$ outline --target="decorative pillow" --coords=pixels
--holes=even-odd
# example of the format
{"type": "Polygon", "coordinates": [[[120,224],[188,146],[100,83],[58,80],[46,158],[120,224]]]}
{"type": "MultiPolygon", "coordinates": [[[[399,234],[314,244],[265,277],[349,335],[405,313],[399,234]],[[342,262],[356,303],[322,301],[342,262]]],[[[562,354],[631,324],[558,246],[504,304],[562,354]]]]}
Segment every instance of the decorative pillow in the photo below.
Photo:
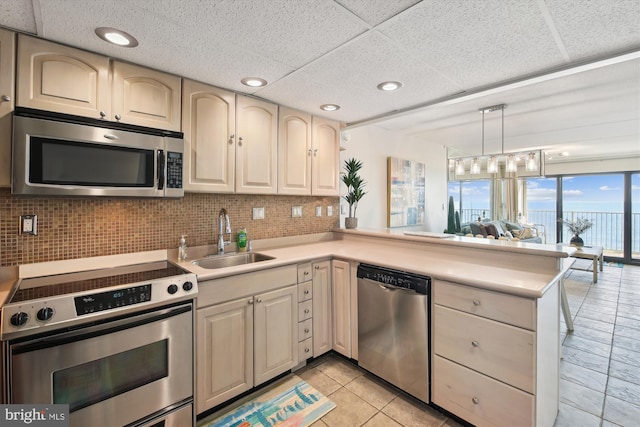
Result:
{"type": "Polygon", "coordinates": [[[505,221],[504,223],[507,229],[507,231],[509,231],[513,232],[515,230],[523,230],[524,227],[521,225],[517,223],[513,223],[505,221]]]}
{"type": "Polygon", "coordinates": [[[521,239],[526,239],[534,237],[532,229],[529,227],[525,227],[522,231],[518,237],[521,239]]]}
{"type": "Polygon", "coordinates": [[[495,226],[497,233],[495,236],[497,237],[505,235],[506,230],[504,230],[500,221],[493,221],[489,223],[492,224],[495,226]]]}
{"type": "Polygon", "coordinates": [[[486,229],[487,235],[490,235],[494,237],[498,237],[500,236],[495,225],[493,223],[489,223],[484,225],[484,227],[485,231],[486,229]]]}
{"type": "Polygon", "coordinates": [[[482,224],[475,222],[471,222],[469,225],[471,232],[474,235],[482,234],[481,232],[480,225],[482,224]]]}
{"type": "Polygon", "coordinates": [[[481,233],[483,237],[487,237],[488,233],[488,229],[487,228],[484,224],[480,224],[480,233],[481,233]]]}
{"type": "Polygon", "coordinates": [[[514,237],[514,236],[510,231],[506,231],[505,236],[509,239],[513,239],[514,237]]]}

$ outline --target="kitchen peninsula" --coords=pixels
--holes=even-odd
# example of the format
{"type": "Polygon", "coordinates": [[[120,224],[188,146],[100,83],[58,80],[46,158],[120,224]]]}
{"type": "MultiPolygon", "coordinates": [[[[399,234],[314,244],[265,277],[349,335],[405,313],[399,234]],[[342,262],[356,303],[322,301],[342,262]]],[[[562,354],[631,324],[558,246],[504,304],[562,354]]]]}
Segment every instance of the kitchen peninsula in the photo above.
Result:
{"type": "MultiPolygon", "coordinates": [[[[252,354],[247,355],[247,361],[260,366],[260,327],[259,302],[270,297],[280,305],[277,311],[291,314],[278,319],[291,334],[288,351],[277,353],[284,360],[279,372],[254,372],[245,385],[249,389],[282,372],[303,366],[306,359],[332,349],[353,360],[358,361],[356,269],[360,262],[427,275],[433,279],[429,303],[431,328],[431,402],[436,405],[474,424],[552,426],[558,410],[560,281],[569,264],[563,261],[575,249],[544,245],[507,242],[461,237],[443,239],[406,235],[387,230],[335,230],[329,233],[254,241],[253,250],[274,259],[226,268],[206,269],[191,262],[216,252],[215,246],[190,247],[188,260],[178,261],[176,249],[118,256],[99,257],[20,266],[19,272],[34,275],[58,274],[62,271],[116,263],[149,262],[167,260],[197,275],[198,293],[196,300],[196,414],[232,398],[207,389],[213,382],[203,381],[208,372],[201,353],[206,336],[202,329],[216,326],[217,313],[241,301],[240,310],[247,311],[247,297],[252,303],[251,319],[256,321],[250,335],[252,354]],[[315,272],[324,270],[325,287],[316,287],[315,272]],[[315,345],[325,343],[316,351],[315,345]]],[[[263,323],[269,325],[271,320],[267,317],[263,323]]]]}

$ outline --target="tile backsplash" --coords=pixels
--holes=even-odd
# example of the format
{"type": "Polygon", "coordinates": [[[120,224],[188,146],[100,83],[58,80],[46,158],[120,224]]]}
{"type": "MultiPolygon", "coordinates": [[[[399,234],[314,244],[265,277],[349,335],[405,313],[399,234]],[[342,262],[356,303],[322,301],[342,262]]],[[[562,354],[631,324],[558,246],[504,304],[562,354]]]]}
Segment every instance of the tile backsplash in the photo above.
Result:
{"type": "Polygon", "coordinates": [[[339,197],[204,194],[188,193],[182,199],[62,198],[34,198],[12,197],[9,189],[1,188],[0,193],[0,267],[40,262],[164,249],[177,247],[181,234],[186,234],[188,246],[212,245],[216,243],[217,233],[217,217],[220,209],[225,208],[229,215],[233,233],[237,233],[239,228],[246,228],[249,240],[292,236],[330,231],[339,226],[339,197]],[[37,214],[38,232],[36,236],[19,234],[20,215],[37,214]],[[252,220],[253,207],[265,207],[265,220],[252,220]],[[302,218],[291,218],[291,206],[302,206],[302,218]],[[334,216],[326,217],[327,206],[333,206],[334,216]],[[322,207],[322,217],[315,216],[316,207],[322,207]]]}

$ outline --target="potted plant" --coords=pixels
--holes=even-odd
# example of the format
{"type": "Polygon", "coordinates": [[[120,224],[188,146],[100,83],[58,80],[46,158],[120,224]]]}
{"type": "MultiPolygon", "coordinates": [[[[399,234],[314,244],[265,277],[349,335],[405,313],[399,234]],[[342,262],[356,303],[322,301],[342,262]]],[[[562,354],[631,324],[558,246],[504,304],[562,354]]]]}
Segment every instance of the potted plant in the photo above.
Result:
{"type": "Polygon", "coordinates": [[[587,218],[583,218],[579,217],[576,221],[571,220],[559,219],[559,222],[562,222],[572,234],[572,237],[570,241],[570,245],[580,248],[584,246],[584,242],[580,235],[593,226],[593,222],[587,218]]]}
{"type": "Polygon", "coordinates": [[[358,203],[366,193],[363,188],[366,184],[364,180],[360,177],[358,173],[362,167],[362,162],[354,158],[352,158],[344,161],[344,171],[341,175],[341,180],[347,186],[347,191],[343,198],[349,205],[349,216],[345,218],[345,227],[348,229],[352,229],[357,227],[356,211],[358,203]]]}

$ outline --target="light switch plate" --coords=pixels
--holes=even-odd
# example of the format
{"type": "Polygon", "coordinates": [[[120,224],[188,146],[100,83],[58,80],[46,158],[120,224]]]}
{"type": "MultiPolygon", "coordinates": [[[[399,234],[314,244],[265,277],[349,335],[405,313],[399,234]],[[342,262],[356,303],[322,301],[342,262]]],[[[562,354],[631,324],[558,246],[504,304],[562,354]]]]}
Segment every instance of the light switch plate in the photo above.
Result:
{"type": "Polygon", "coordinates": [[[20,234],[24,234],[37,235],[37,215],[20,215],[20,234]]]}
{"type": "Polygon", "coordinates": [[[321,217],[322,215],[322,208],[323,207],[319,206],[315,208],[315,213],[316,217],[321,217]]]}
{"type": "Polygon", "coordinates": [[[261,208],[253,208],[253,214],[252,216],[253,220],[264,220],[265,218],[265,208],[263,207],[259,207],[261,208]]]}
{"type": "Polygon", "coordinates": [[[327,206],[327,216],[329,217],[333,216],[333,206],[329,205],[331,206],[327,206]]]}
{"type": "Polygon", "coordinates": [[[297,218],[302,217],[302,206],[292,206],[292,216],[293,218],[297,218]]]}

